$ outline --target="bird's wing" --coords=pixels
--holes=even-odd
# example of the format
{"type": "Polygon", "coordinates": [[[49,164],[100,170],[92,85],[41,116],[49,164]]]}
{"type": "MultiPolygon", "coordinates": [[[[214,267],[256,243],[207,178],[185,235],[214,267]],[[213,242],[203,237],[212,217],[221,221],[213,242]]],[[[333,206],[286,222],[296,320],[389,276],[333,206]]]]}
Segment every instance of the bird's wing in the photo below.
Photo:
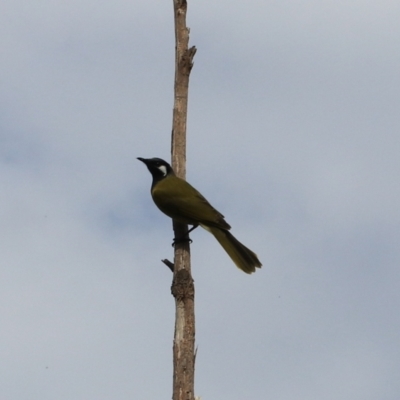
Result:
{"type": "Polygon", "coordinates": [[[218,211],[194,188],[189,183],[175,176],[173,180],[165,179],[153,188],[152,195],[155,203],[163,212],[172,218],[191,225],[200,224],[217,227],[224,229],[230,229],[230,225],[224,220],[224,216],[218,211]]]}

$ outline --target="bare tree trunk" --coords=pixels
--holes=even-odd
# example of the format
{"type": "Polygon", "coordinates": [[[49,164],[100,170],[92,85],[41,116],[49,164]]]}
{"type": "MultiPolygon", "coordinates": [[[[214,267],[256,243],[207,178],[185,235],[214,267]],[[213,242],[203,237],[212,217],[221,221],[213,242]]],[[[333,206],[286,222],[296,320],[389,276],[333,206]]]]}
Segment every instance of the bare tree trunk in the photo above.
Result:
{"type": "MultiPolygon", "coordinates": [[[[189,242],[180,242],[175,244],[174,267],[174,275],[171,290],[175,299],[176,311],[175,329],[173,349],[173,400],[194,400],[195,335],[194,290],[194,284],[191,274],[189,242]]],[[[193,65],[193,58],[196,51],[195,47],[188,48],[189,38],[189,30],[186,26],[186,18],[187,4],[186,0],[173,0],[174,6],[175,33],[176,43],[174,99],[173,122],[171,145],[172,166],[177,176],[186,179],[186,129],[189,76],[193,65]]],[[[173,225],[175,238],[183,237],[187,231],[187,226],[174,222],[173,225]]]]}

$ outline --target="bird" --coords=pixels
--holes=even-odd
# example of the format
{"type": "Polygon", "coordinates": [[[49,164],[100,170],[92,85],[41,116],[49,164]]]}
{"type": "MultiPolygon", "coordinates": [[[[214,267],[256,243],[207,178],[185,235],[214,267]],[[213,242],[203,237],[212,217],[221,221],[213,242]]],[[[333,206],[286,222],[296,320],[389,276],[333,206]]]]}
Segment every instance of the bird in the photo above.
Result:
{"type": "MultiPolygon", "coordinates": [[[[137,159],[143,162],[147,167],[152,176],[151,195],[154,202],[161,211],[175,221],[192,226],[187,233],[200,226],[212,234],[230,257],[236,266],[246,273],[250,274],[256,271],[256,268],[261,268],[262,265],[256,254],[236,239],[229,231],[232,227],[225,221],[225,217],[208,202],[203,195],[186,181],[176,176],[170,164],[162,159],[158,158],[144,158],[138,157],[137,159]]],[[[180,240],[174,239],[174,243],[180,240]]],[[[190,240],[187,235],[186,240],[190,240]]]]}

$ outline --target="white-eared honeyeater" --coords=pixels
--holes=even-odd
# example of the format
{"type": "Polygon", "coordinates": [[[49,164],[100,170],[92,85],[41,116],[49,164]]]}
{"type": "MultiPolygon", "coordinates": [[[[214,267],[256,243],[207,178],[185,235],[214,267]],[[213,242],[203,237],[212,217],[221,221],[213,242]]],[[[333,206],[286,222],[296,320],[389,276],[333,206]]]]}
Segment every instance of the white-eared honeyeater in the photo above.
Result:
{"type": "Polygon", "coordinates": [[[237,240],[229,231],[231,227],[225,220],[223,215],[214,208],[197,190],[184,180],[176,176],[171,166],[165,161],[159,158],[149,158],[151,159],[137,158],[146,165],[152,175],[153,179],[151,190],[152,198],[159,209],[168,216],[179,222],[194,226],[191,230],[195,229],[199,225],[214,235],[214,236],[231,258],[238,268],[247,273],[255,272],[256,268],[261,268],[262,265],[256,254],[249,249],[237,240]]]}

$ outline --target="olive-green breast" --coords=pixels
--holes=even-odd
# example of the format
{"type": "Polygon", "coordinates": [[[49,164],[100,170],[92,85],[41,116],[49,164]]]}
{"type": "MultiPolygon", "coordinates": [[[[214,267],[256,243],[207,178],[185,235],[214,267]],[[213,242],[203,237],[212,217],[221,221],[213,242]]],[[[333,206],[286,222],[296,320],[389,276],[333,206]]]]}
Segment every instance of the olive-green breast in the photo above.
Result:
{"type": "Polygon", "coordinates": [[[170,217],[181,222],[192,225],[201,224],[218,227],[224,229],[230,229],[230,225],[225,221],[223,215],[213,208],[210,204],[198,191],[185,181],[173,175],[169,175],[155,184],[151,192],[154,201],[160,210],[170,217]]]}

